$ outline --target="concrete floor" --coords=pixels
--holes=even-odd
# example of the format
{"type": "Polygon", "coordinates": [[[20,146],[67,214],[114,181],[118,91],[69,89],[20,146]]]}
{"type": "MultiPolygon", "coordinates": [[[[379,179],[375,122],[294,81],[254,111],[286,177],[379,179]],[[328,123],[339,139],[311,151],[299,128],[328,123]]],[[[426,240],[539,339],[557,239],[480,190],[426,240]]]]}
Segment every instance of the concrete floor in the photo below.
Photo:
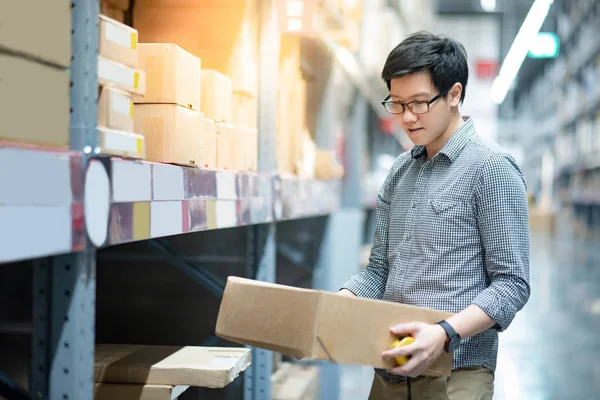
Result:
{"type": "MultiPolygon", "coordinates": [[[[600,399],[600,242],[578,240],[571,232],[563,232],[553,238],[548,235],[532,233],[532,249],[531,272],[532,295],[528,304],[517,316],[509,329],[500,335],[500,346],[498,368],[496,372],[495,393],[494,400],[587,400],[600,399]]],[[[369,367],[342,366],[341,400],[356,400],[367,399],[373,372],[369,367]]]]}

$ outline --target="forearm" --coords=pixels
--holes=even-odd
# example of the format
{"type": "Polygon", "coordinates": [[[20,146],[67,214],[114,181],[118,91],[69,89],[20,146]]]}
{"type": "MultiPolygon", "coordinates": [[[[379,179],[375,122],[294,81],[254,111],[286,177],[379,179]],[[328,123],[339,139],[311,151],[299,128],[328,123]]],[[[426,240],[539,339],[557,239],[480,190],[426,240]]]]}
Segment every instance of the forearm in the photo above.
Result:
{"type": "Polygon", "coordinates": [[[480,308],[476,305],[472,304],[460,312],[447,319],[447,321],[455,330],[460,336],[463,339],[476,335],[489,329],[496,325],[496,321],[494,320],[480,308]]]}

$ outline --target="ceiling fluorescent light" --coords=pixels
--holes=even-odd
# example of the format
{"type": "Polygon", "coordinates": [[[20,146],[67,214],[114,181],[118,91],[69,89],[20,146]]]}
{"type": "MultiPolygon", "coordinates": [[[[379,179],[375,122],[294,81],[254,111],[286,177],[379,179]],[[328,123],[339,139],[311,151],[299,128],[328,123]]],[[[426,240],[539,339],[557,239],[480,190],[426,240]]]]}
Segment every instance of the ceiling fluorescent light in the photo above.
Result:
{"type": "Polygon", "coordinates": [[[492,100],[497,104],[502,104],[508,91],[512,85],[525,58],[529,49],[530,45],[535,39],[548,13],[553,0],[535,0],[528,13],[512,44],[510,49],[500,69],[499,74],[493,82],[491,93],[492,100]]]}
{"type": "Polygon", "coordinates": [[[487,12],[494,12],[496,8],[496,0],[481,0],[480,3],[483,10],[487,12]]]}

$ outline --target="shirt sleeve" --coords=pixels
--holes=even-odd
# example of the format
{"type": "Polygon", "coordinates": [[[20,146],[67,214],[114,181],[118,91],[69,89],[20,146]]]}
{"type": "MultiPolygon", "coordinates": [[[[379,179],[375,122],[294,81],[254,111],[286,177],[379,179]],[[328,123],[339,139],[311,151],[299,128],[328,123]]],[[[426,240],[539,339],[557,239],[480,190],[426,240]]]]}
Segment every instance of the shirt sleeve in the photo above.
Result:
{"type": "Polygon", "coordinates": [[[345,283],[342,288],[349,290],[359,297],[378,299],[383,299],[388,277],[389,270],[388,259],[388,243],[390,212],[391,203],[394,193],[395,183],[397,179],[398,165],[403,160],[401,155],[392,168],[379,192],[376,205],[376,227],[372,249],[367,267],[358,274],[354,276],[345,283]]]}
{"type": "Polygon", "coordinates": [[[497,323],[494,329],[501,331],[507,329],[518,311],[522,309],[530,297],[529,269],[530,265],[530,237],[528,204],[525,180],[519,168],[509,155],[495,154],[488,159],[484,165],[475,189],[475,200],[479,230],[485,254],[485,265],[491,284],[472,301],[497,323]]]}

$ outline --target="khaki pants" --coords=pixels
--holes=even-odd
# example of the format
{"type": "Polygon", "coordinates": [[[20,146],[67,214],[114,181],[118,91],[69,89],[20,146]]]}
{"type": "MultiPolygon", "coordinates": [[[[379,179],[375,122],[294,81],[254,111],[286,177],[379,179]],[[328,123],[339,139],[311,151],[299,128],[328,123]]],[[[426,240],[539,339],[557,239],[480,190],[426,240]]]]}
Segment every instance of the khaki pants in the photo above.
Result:
{"type": "MultiPolygon", "coordinates": [[[[412,395],[412,400],[492,400],[494,389],[494,375],[489,369],[480,367],[464,368],[453,371],[450,377],[446,378],[438,378],[428,377],[415,381],[411,381],[412,395]]],[[[407,383],[390,383],[376,373],[368,400],[407,400],[407,383]]]]}

